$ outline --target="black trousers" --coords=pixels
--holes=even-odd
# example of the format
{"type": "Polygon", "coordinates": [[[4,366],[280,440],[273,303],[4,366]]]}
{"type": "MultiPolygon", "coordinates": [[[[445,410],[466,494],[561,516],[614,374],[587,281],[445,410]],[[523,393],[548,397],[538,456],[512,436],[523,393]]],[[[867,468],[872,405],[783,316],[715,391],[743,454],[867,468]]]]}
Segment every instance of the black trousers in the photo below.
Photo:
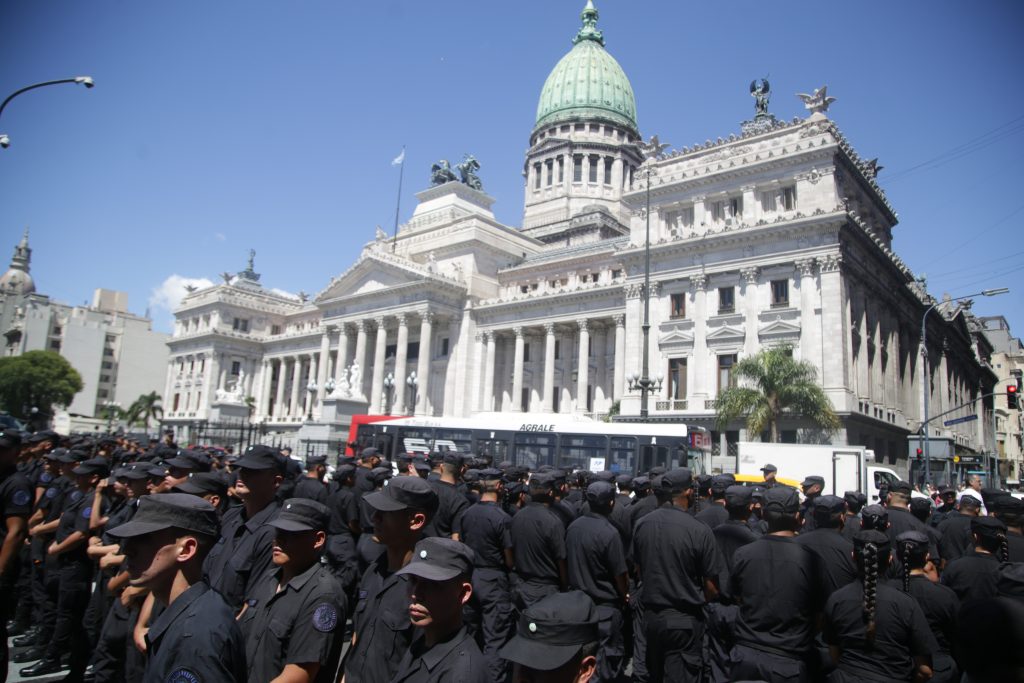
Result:
{"type": "Polygon", "coordinates": [[[703,651],[704,623],[700,618],[671,609],[665,609],[657,611],[647,609],[644,616],[646,637],[646,661],[648,680],[652,683],[700,683],[703,679],[703,651]]]}
{"type": "Polygon", "coordinates": [[[31,549],[29,545],[24,544],[19,549],[18,558],[16,562],[17,568],[16,578],[14,582],[15,597],[17,605],[13,613],[16,624],[23,627],[32,624],[34,612],[34,597],[31,590],[32,568],[31,549]]]}
{"type": "Polygon", "coordinates": [[[521,614],[524,610],[540,600],[559,591],[559,586],[556,584],[531,580],[517,579],[512,578],[512,588],[513,604],[518,614],[521,614]]]}
{"type": "Polygon", "coordinates": [[[476,568],[472,577],[473,592],[472,607],[479,624],[479,629],[476,639],[486,662],[490,680],[494,683],[505,683],[509,678],[511,671],[509,663],[498,655],[498,650],[506,644],[511,637],[514,629],[513,611],[510,580],[507,571],[493,568],[476,568]]]}
{"type": "Polygon", "coordinates": [[[649,679],[646,662],[647,640],[645,628],[645,614],[642,602],[642,586],[637,586],[630,592],[630,605],[632,620],[633,647],[632,652],[633,670],[632,679],[633,683],[647,683],[649,679]]]}
{"type": "Polygon", "coordinates": [[[731,680],[757,680],[769,683],[810,683],[815,679],[805,661],[762,650],[739,643],[734,646],[731,656],[731,680]]]}
{"type": "Polygon", "coordinates": [[[95,683],[125,683],[125,661],[128,647],[135,648],[131,641],[134,623],[130,609],[122,605],[120,599],[115,599],[107,614],[91,660],[95,674],[95,683]]]}
{"type": "Polygon", "coordinates": [[[624,617],[622,609],[617,606],[608,604],[598,604],[597,608],[600,638],[596,670],[591,680],[600,683],[615,683],[623,673],[625,664],[624,617]]]}
{"type": "Polygon", "coordinates": [[[87,635],[83,626],[83,619],[90,600],[90,581],[92,574],[91,562],[73,559],[64,561],[58,570],[59,581],[56,622],[52,639],[47,646],[45,657],[46,661],[59,661],[63,654],[70,654],[70,677],[80,676],[87,666],[89,645],[87,635]]]}

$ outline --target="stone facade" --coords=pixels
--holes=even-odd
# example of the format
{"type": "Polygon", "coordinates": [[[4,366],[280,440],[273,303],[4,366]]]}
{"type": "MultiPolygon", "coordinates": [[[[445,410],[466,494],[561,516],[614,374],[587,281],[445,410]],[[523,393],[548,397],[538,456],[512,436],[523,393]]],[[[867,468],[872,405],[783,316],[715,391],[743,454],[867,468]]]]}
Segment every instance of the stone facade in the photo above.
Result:
{"type": "Polygon", "coordinates": [[[1022,405],[1015,410],[1009,408],[1005,387],[1016,382],[1024,371],[1024,348],[1020,339],[1012,335],[1008,322],[1001,316],[979,318],[993,349],[991,363],[998,380],[994,390],[995,429],[993,435],[999,456],[1001,478],[1006,484],[1019,487],[1024,465],[1024,447],[1022,443],[1022,405]]]}
{"type": "MultiPolygon", "coordinates": [[[[713,426],[713,400],[730,379],[731,363],[770,345],[792,345],[796,357],[812,362],[844,425],[831,441],[868,446],[889,463],[906,467],[907,437],[920,429],[923,393],[920,324],[925,310],[935,302],[891,248],[896,215],[876,179],[875,165],[860,158],[825,112],[827,102],[805,118],[780,123],[773,116],[725,137],[649,157],[631,123],[607,119],[587,106],[563,111],[548,125],[540,115],[526,154],[523,227],[500,225],[491,212],[492,197],[454,181],[418,193],[419,204],[393,240],[382,235],[366,245],[355,264],[307,302],[271,294],[246,276],[188,296],[178,311],[166,395],[179,397],[166,417],[183,422],[218,417],[217,391],[233,390],[234,367],[246,369],[242,395],[254,397],[253,418],[282,436],[321,419],[332,397],[324,387],[330,377],[336,393],[358,363],[358,386],[344,386],[345,397],[365,399],[365,410],[434,416],[469,416],[484,412],[550,412],[601,417],[617,408],[623,416],[638,416],[641,402],[629,379],[641,370],[646,233],[650,230],[649,368],[662,384],[651,400],[650,418],[713,426]],[[418,379],[414,404],[405,380],[414,370],[418,379]]],[[[990,348],[968,310],[949,305],[928,319],[931,414],[991,392],[990,348]]],[[[984,447],[983,422],[940,430],[965,451],[984,447]]],[[[814,442],[827,437],[791,419],[781,426],[786,439],[814,442]]],[[[718,438],[722,444],[748,437],[738,425],[718,438]]]]}

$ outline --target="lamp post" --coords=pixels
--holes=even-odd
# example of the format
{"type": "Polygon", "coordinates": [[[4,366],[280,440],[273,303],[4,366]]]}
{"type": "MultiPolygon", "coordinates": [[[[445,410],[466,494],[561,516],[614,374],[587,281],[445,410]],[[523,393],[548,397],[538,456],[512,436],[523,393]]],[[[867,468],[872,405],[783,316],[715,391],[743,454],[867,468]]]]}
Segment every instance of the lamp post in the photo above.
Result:
{"type": "Polygon", "coordinates": [[[325,397],[331,397],[336,388],[336,384],[333,378],[329,377],[326,381],[324,386],[325,392],[325,397]]]}
{"type": "Polygon", "coordinates": [[[391,397],[395,384],[395,379],[393,373],[389,372],[383,380],[384,396],[384,415],[391,415],[391,397]]]}
{"type": "Polygon", "coordinates": [[[415,409],[417,402],[417,394],[419,381],[415,370],[413,370],[406,380],[406,383],[409,388],[410,403],[409,414],[411,415],[415,413],[415,409]]]}
{"type": "MultiPolygon", "coordinates": [[[[71,78],[54,80],[37,83],[22,88],[9,95],[0,105],[0,117],[8,103],[16,97],[21,94],[31,90],[47,86],[69,83],[82,84],[89,90],[95,85],[93,79],[87,76],[82,76],[71,78]]],[[[8,135],[0,133],[0,147],[7,148],[10,144],[10,139],[8,135]]]]}
{"type": "Polygon", "coordinates": [[[107,409],[108,420],[107,429],[108,434],[112,432],[112,424],[115,412],[115,409],[119,408],[120,404],[115,401],[109,400],[104,403],[104,405],[107,409]]]}
{"type": "MultiPolygon", "coordinates": [[[[926,322],[929,314],[938,306],[947,302],[943,300],[935,303],[928,307],[922,317],[921,332],[922,375],[923,407],[923,418],[919,433],[919,440],[923,440],[923,447],[925,459],[925,484],[932,484],[930,453],[930,438],[927,432],[927,426],[929,422],[930,374],[928,359],[926,322]]],[[[1007,287],[982,290],[982,291],[950,299],[949,302],[958,302],[978,296],[990,297],[1010,292],[1007,287]]]]}
{"type": "Polygon", "coordinates": [[[318,386],[315,380],[311,379],[307,385],[306,389],[308,393],[308,411],[307,420],[311,422],[313,419],[313,406],[318,386]]]}
{"type": "Polygon", "coordinates": [[[648,143],[640,145],[645,159],[637,176],[646,180],[645,231],[645,254],[643,294],[644,302],[642,330],[642,369],[640,375],[630,378],[630,389],[640,388],[641,394],[640,416],[642,420],[647,420],[649,413],[649,394],[655,390],[660,390],[660,381],[655,389],[655,383],[650,376],[649,360],[650,300],[650,201],[651,178],[656,174],[652,163],[667,145],[659,144],[656,136],[648,143]]]}

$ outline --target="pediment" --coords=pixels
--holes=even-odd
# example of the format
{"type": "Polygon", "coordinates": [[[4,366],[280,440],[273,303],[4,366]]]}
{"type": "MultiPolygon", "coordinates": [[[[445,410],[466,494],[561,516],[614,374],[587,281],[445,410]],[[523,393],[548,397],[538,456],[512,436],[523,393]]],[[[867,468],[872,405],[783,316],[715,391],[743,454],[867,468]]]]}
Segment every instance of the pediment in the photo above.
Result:
{"type": "Polygon", "coordinates": [[[347,297],[358,296],[410,286],[427,286],[436,285],[463,288],[463,284],[450,278],[431,271],[429,267],[389,254],[384,254],[366,250],[351,268],[336,278],[314,298],[316,303],[347,297]]]}
{"type": "Polygon", "coordinates": [[[742,328],[727,326],[723,326],[708,334],[706,338],[708,343],[742,342],[745,338],[745,333],[742,328]]]}
{"type": "Polygon", "coordinates": [[[687,349],[692,348],[694,340],[692,334],[676,329],[660,336],[658,343],[660,349],[667,350],[687,349]]]}
{"type": "Polygon", "coordinates": [[[761,327],[758,332],[759,337],[762,341],[772,339],[799,339],[801,331],[800,325],[782,320],[777,320],[761,327]]]}

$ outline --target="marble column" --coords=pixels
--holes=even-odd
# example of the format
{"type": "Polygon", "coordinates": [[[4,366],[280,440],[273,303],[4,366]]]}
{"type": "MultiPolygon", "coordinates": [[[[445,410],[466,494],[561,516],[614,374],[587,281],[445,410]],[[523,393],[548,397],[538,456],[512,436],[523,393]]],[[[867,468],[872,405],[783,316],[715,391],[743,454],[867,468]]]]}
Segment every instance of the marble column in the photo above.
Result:
{"type": "Polygon", "coordinates": [[[587,397],[589,382],[589,328],[587,319],[579,319],[577,322],[579,330],[578,361],[577,380],[577,405],[576,407],[578,412],[588,412],[587,397]]]}
{"type": "Polygon", "coordinates": [[[277,383],[275,401],[273,408],[273,417],[279,420],[284,416],[284,395],[286,380],[286,358],[283,357],[277,360],[277,383]]]}
{"type": "Polygon", "coordinates": [[[522,412],[523,408],[522,403],[522,396],[524,365],[524,344],[523,327],[517,326],[512,329],[515,337],[511,402],[513,412],[522,412]]]}
{"type": "Polygon", "coordinates": [[[206,391],[210,398],[210,403],[216,398],[216,391],[219,387],[218,382],[220,377],[219,354],[211,353],[206,364],[206,372],[207,376],[204,380],[204,384],[206,391]]]}
{"type": "Polygon", "coordinates": [[[623,397],[625,388],[625,360],[624,356],[625,348],[625,316],[622,314],[616,314],[613,319],[615,326],[614,353],[613,378],[613,400],[619,400],[623,397]]]}
{"type": "Polygon", "coordinates": [[[302,406],[300,400],[301,372],[302,366],[302,356],[295,356],[293,359],[293,367],[291,385],[291,390],[289,408],[289,416],[293,418],[301,416],[301,412],[302,406]]]}
{"type": "Polygon", "coordinates": [[[303,416],[311,415],[316,402],[316,394],[311,394],[306,388],[310,382],[313,382],[318,375],[318,362],[316,354],[310,354],[307,367],[306,381],[302,387],[305,399],[304,401],[303,416]]]}
{"type": "Polygon", "coordinates": [[[797,260],[795,264],[799,278],[801,319],[800,324],[800,359],[813,363],[818,369],[820,378],[821,367],[813,353],[816,346],[816,340],[814,320],[815,298],[815,264],[812,258],[797,260]]]}
{"type": "Polygon", "coordinates": [[[353,360],[353,364],[358,364],[360,380],[360,386],[350,388],[355,395],[361,396],[365,396],[365,378],[369,376],[367,373],[366,348],[367,328],[367,324],[365,320],[361,320],[356,323],[357,334],[356,337],[355,354],[353,360]]]}
{"type": "Polygon", "coordinates": [[[376,318],[376,334],[371,391],[369,406],[370,412],[378,410],[382,400],[387,334],[384,317],[376,318]]]}
{"type": "Polygon", "coordinates": [[[707,343],[707,295],[706,291],[707,277],[704,273],[694,274],[690,279],[693,288],[694,310],[694,335],[693,354],[695,371],[700,365],[709,368],[704,373],[696,372],[693,382],[688,390],[692,392],[692,399],[688,405],[690,410],[704,410],[704,400],[714,396],[714,388],[715,384],[710,381],[711,374],[717,372],[717,363],[709,354],[707,343]]]}
{"type": "Polygon", "coordinates": [[[322,335],[316,376],[317,388],[316,400],[318,404],[322,401],[326,394],[325,387],[329,369],[330,345],[330,337],[337,328],[332,325],[326,327],[322,335]]]}
{"type": "Polygon", "coordinates": [[[428,310],[421,313],[419,350],[417,362],[418,397],[413,413],[418,416],[432,414],[429,398],[431,371],[432,347],[432,328],[434,317],[434,313],[428,310]]]}
{"type": "Polygon", "coordinates": [[[740,270],[743,300],[745,336],[744,345],[744,355],[751,356],[756,354],[759,348],[759,340],[758,336],[759,320],[758,283],[759,269],[755,267],[747,267],[740,270]]]}
{"type": "Polygon", "coordinates": [[[398,323],[396,355],[394,373],[395,382],[392,414],[406,414],[406,408],[405,393],[406,395],[408,331],[407,317],[404,313],[400,313],[396,316],[398,323]]]}
{"type": "Polygon", "coordinates": [[[483,399],[482,410],[486,412],[494,411],[494,380],[496,360],[496,343],[495,336],[493,331],[484,331],[484,337],[486,352],[486,358],[484,366],[484,376],[483,399]]]}
{"type": "Polygon", "coordinates": [[[269,405],[271,394],[273,365],[271,360],[266,358],[262,360],[260,376],[260,392],[258,405],[257,405],[255,417],[261,419],[269,415],[269,405]]]}
{"type": "Polygon", "coordinates": [[[595,412],[599,410],[603,412],[605,407],[609,402],[607,396],[607,328],[603,326],[595,329],[594,342],[596,368],[594,382],[593,408],[595,412]]]}
{"type": "Polygon", "coordinates": [[[543,394],[541,404],[541,408],[542,412],[552,412],[552,405],[554,388],[555,342],[554,323],[546,323],[544,327],[546,335],[545,340],[544,366],[543,385],[543,394]]]}
{"type": "Polygon", "coordinates": [[[342,324],[339,329],[339,338],[333,377],[336,385],[340,385],[346,373],[349,342],[349,337],[346,325],[342,324]]]}

